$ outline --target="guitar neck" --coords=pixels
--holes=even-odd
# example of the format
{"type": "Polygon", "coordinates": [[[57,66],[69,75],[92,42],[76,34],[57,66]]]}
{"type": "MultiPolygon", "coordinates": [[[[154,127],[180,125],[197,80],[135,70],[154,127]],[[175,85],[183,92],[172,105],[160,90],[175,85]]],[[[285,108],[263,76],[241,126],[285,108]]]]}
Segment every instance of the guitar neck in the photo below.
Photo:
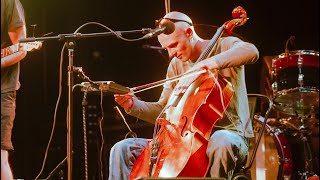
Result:
{"type": "Polygon", "coordinates": [[[1,49],[1,58],[3,58],[19,51],[19,43],[12,45],[8,47],[1,49]]]}

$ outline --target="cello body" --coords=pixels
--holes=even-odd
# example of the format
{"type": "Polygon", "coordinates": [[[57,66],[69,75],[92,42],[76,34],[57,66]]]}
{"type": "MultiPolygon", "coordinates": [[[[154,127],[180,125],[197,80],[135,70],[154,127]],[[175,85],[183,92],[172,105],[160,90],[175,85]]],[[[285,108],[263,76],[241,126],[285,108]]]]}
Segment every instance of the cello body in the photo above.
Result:
{"type": "Polygon", "coordinates": [[[170,104],[166,110],[164,118],[159,118],[160,129],[155,138],[147,144],[147,146],[134,164],[129,179],[133,180],[138,177],[205,177],[209,168],[209,161],[206,152],[208,141],[215,123],[222,117],[233,96],[233,89],[231,84],[217,74],[215,74],[218,84],[214,80],[208,72],[199,76],[188,88],[182,96],[174,95],[170,98],[174,103],[178,97],[179,101],[178,104],[170,104]],[[154,147],[154,141],[158,142],[154,147]],[[152,160],[156,161],[152,165],[152,160]],[[156,159],[152,158],[156,155],[156,159]]]}

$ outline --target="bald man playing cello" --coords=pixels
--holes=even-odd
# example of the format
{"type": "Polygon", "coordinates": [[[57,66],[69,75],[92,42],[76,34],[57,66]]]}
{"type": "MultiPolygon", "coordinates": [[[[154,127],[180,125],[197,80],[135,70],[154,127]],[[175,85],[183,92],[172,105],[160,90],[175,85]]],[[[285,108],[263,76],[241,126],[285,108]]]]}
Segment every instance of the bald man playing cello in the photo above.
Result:
{"type": "MultiPolygon", "coordinates": [[[[198,63],[195,63],[208,44],[210,40],[203,39],[198,36],[194,29],[192,20],[185,14],[175,11],[167,14],[158,21],[160,25],[167,21],[174,23],[175,29],[173,33],[169,34],[159,34],[158,40],[163,48],[167,50],[172,59],[168,67],[166,78],[171,78],[189,72],[205,69],[213,71],[217,70],[221,76],[229,81],[232,85],[234,89],[234,94],[222,118],[215,124],[215,128],[210,137],[206,151],[206,154],[209,160],[210,167],[207,173],[207,177],[217,177],[230,178],[242,168],[246,164],[248,153],[248,138],[253,138],[253,133],[250,116],[245,79],[245,72],[244,65],[253,63],[257,61],[259,57],[259,53],[257,49],[253,44],[243,41],[236,37],[231,36],[225,37],[220,37],[209,58],[205,59],[198,63]]],[[[109,180],[124,180],[128,179],[134,164],[137,159],[146,146],[149,140],[141,138],[129,138],[116,143],[112,148],[110,153],[109,170],[109,180]]],[[[146,102],[138,99],[130,93],[125,95],[115,95],[115,101],[125,109],[126,113],[153,124],[168,102],[170,96],[175,90],[176,82],[168,82],[163,85],[163,90],[159,99],[157,102],[146,102]]],[[[183,81],[187,86],[196,79],[191,77],[183,81]]]]}

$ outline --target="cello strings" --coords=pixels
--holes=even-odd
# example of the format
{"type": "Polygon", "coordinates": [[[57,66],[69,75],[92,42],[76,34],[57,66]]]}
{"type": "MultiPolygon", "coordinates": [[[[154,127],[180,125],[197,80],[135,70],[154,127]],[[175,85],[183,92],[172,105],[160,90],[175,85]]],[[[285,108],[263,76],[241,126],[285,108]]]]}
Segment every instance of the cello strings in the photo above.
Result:
{"type": "MultiPolygon", "coordinates": [[[[219,93],[221,101],[222,106],[225,111],[225,113],[228,119],[232,124],[234,126],[235,126],[234,121],[232,117],[228,111],[227,108],[224,103],[223,98],[223,94],[222,89],[219,83],[218,78],[216,78],[214,74],[210,71],[208,71],[208,72],[214,81],[217,86],[218,90],[219,88],[219,93]]],[[[219,127],[221,126],[215,125],[215,127],[219,127]]],[[[228,129],[227,127],[226,129],[228,129]]],[[[218,72],[217,73],[218,75],[218,72]]]]}
{"type": "MultiPolygon", "coordinates": [[[[208,71],[209,74],[214,81],[219,90],[219,94],[221,101],[221,102],[223,109],[226,109],[226,107],[223,100],[223,96],[222,89],[219,83],[218,78],[216,78],[214,74],[210,71],[208,71]]],[[[218,72],[216,72],[216,73],[218,77],[218,72]]]]}
{"type": "Polygon", "coordinates": [[[159,119],[169,107],[167,104],[162,110],[156,119],[154,130],[153,136],[153,140],[156,136],[156,135],[158,132],[160,128],[159,121],[159,119]]]}

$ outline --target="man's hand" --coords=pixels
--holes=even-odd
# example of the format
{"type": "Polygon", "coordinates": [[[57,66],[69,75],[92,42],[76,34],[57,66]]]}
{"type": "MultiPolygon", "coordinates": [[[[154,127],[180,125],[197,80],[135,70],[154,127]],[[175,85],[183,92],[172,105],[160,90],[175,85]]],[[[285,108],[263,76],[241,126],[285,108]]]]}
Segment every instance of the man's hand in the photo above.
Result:
{"type": "Polygon", "coordinates": [[[133,99],[133,95],[131,94],[127,94],[123,95],[115,94],[114,97],[115,97],[115,101],[128,112],[130,111],[134,103],[133,99]]]}
{"type": "Polygon", "coordinates": [[[198,69],[194,70],[192,69],[189,71],[187,72],[192,72],[191,74],[187,75],[185,75],[185,78],[181,79],[176,86],[174,91],[176,95],[183,94],[196,79],[200,80],[199,77],[201,77],[203,78],[202,74],[206,73],[208,71],[204,68],[202,69],[198,69]]]}

